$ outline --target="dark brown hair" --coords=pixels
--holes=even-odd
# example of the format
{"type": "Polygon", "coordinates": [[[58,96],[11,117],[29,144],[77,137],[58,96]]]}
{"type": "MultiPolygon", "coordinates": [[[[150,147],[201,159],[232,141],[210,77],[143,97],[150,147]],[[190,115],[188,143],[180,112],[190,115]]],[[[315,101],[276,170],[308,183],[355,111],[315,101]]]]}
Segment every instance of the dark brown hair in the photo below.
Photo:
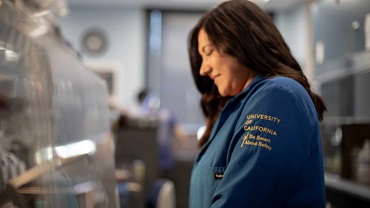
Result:
{"type": "Polygon", "coordinates": [[[320,97],[311,90],[310,85],[300,66],[291,53],[289,48],[278,30],[274,24],[270,16],[254,3],[246,0],[231,0],[223,3],[206,13],[193,28],[189,35],[188,49],[193,78],[198,89],[202,93],[201,104],[206,120],[206,132],[200,140],[199,145],[201,146],[207,141],[214,123],[217,119],[219,113],[230,97],[222,97],[218,92],[217,88],[209,77],[202,77],[199,72],[202,63],[202,59],[198,51],[198,35],[200,30],[204,29],[209,39],[218,50],[238,59],[238,61],[252,70],[267,77],[283,76],[292,78],[301,84],[307,91],[312,99],[316,109],[319,119],[323,120],[323,113],[326,109],[325,105],[320,97]]]}

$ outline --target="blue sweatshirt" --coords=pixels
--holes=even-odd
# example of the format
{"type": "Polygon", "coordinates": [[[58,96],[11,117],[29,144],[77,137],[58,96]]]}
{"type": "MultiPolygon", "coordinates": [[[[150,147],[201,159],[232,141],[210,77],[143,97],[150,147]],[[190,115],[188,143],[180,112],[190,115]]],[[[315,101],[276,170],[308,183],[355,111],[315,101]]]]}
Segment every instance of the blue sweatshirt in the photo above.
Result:
{"type": "Polygon", "coordinates": [[[188,205],[192,208],[225,207],[229,208],[248,207],[256,208],[289,207],[300,208],[307,207],[318,208],[325,207],[325,196],[324,175],[319,120],[312,100],[304,87],[292,79],[285,77],[278,77],[267,79],[261,76],[256,76],[250,85],[226,104],[213,128],[209,139],[200,151],[193,168],[190,187],[190,200],[188,205]]]}

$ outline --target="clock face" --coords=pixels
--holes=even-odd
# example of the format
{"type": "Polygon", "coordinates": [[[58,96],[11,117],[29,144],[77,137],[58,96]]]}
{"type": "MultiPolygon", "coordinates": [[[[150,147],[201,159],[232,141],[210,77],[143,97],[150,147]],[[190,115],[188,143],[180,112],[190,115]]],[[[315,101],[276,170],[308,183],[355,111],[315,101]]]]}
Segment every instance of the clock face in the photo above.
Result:
{"type": "Polygon", "coordinates": [[[89,31],[85,33],[82,39],[82,50],[90,54],[101,54],[105,50],[107,46],[107,42],[106,37],[103,31],[98,29],[92,29],[94,30],[89,30],[89,31]]]}

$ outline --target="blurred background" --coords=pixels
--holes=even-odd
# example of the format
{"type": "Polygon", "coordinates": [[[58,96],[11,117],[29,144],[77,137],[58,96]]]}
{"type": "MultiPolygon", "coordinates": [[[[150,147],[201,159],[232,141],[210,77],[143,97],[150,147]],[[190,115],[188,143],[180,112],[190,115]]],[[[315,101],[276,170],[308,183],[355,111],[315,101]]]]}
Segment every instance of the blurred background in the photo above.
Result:
{"type": "MultiPolygon", "coordinates": [[[[27,132],[17,135],[14,130],[27,123],[15,125],[23,116],[18,114],[14,121],[9,122],[10,114],[6,105],[2,105],[0,145],[10,152],[13,140],[28,151],[28,157],[33,157],[39,149],[67,145],[88,139],[94,142],[98,151],[100,146],[90,136],[111,133],[112,149],[108,155],[98,156],[83,163],[93,170],[100,170],[101,161],[109,161],[104,169],[112,174],[94,174],[77,180],[78,166],[66,169],[64,175],[72,179],[73,187],[92,178],[101,187],[97,193],[118,193],[110,198],[103,194],[90,194],[98,203],[88,205],[79,199],[77,207],[166,207],[188,207],[189,182],[192,165],[198,151],[197,136],[204,122],[199,103],[200,96],[191,77],[187,48],[188,34],[202,14],[223,1],[217,0],[50,0],[42,1],[0,0],[0,23],[6,23],[7,27],[0,27],[3,52],[10,45],[25,45],[17,39],[10,39],[16,34],[13,29],[23,34],[43,49],[31,49],[39,52],[41,60],[47,60],[44,76],[48,77],[44,83],[46,90],[49,82],[60,91],[45,92],[45,97],[50,98],[49,110],[50,119],[57,121],[44,128],[56,130],[56,136],[44,135],[41,143],[26,142],[21,139],[27,132]],[[37,35],[42,29],[35,30],[31,33],[18,26],[25,19],[39,26],[46,25],[46,35],[37,35]],[[83,109],[88,114],[92,108],[96,117],[77,115],[83,109]],[[96,75],[105,85],[100,87],[96,78],[88,78],[96,75]],[[66,80],[73,86],[69,92],[65,87],[66,80]],[[79,133],[81,123],[85,125],[85,130],[79,133]],[[55,52],[52,47],[61,48],[61,52],[55,52]],[[106,203],[117,199],[117,203],[106,203]],[[74,102],[64,102],[62,98],[74,102]]],[[[282,34],[293,54],[302,67],[314,90],[322,96],[328,108],[322,124],[322,130],[326,179],[327,207],[370,207],[370,4],[370,0],[253,0],[269,14],[282,34]]],[[[0,90],[9,89],[9,66],[16,67],[7,58],[0,60],[0,90]]],[[[38,162],[25,162],[25,168],[12,175],[20,175],[38,162]]],[[[40,77],[41,72],[30,70],[27,81],[35,82],[32,77],[40,77]]],[[[56,184],[55,180],[46,179],[41,185],[56,184]]],[[[11,177],[3,174],[4,188],[11,177]]],[[[28,200],[31,208],[41,200],[28,200]]],[[[31,84],[24,84],[27,89],[36,88],[31,84]]],[[[29,65],[23,63],[22,67],[28,70],[29,65]]],[[[49,164],[50,156],[43,160],[49,164]]],[[[9,102],[3,97],[2,103],[9,102]]],[[[26,157],[25,161],[35,161],[26,157]]],[[[52,200],[43,198],[43,202],[52,200]]]]}

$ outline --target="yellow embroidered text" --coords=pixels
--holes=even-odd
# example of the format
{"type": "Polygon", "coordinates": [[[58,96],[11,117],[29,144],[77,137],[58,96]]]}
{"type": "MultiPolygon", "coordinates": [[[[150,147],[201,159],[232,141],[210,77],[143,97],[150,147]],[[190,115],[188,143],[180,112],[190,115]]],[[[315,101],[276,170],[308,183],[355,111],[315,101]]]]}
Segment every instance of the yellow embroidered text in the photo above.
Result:
{"type": "Polygon", "coordinates": [[[275,130],[260,126],[256,126],[258,125],[254,126],[244,126],[244,130],[247,131],[258,131],[267,133],[272,135],[277,136],[277,132],[275,130]]]}
{"type": "Polygon", "coordinates": [[[253,146],[257,146],[262,147],[270,151],[272,150],[272,147],[268,144],[266,143],[270,143],[270,140],[259,136],[260,135],[254,136],[253,134],[247,133],[243,138],[241,146],[242,148],[244,145],[253,146]],[[263,141],[265,142],[262,142],[263,141]]]}
{"type": "Polygon", "coordinates": [[[272,149],[272,147],[267,144],[262,142],[258,142],[258,146],[263,147],[269,150],[270,152],[272,149]]]}
{"type": "Polygon", "coordinates": [[[276,123],[280,123],[281,119],[278,118],[273,116],[262,114],[250,114],[248,115],[247,116],[247,120],[256,119],[260,119],[265,120],[272,121],[276,123]]]}

